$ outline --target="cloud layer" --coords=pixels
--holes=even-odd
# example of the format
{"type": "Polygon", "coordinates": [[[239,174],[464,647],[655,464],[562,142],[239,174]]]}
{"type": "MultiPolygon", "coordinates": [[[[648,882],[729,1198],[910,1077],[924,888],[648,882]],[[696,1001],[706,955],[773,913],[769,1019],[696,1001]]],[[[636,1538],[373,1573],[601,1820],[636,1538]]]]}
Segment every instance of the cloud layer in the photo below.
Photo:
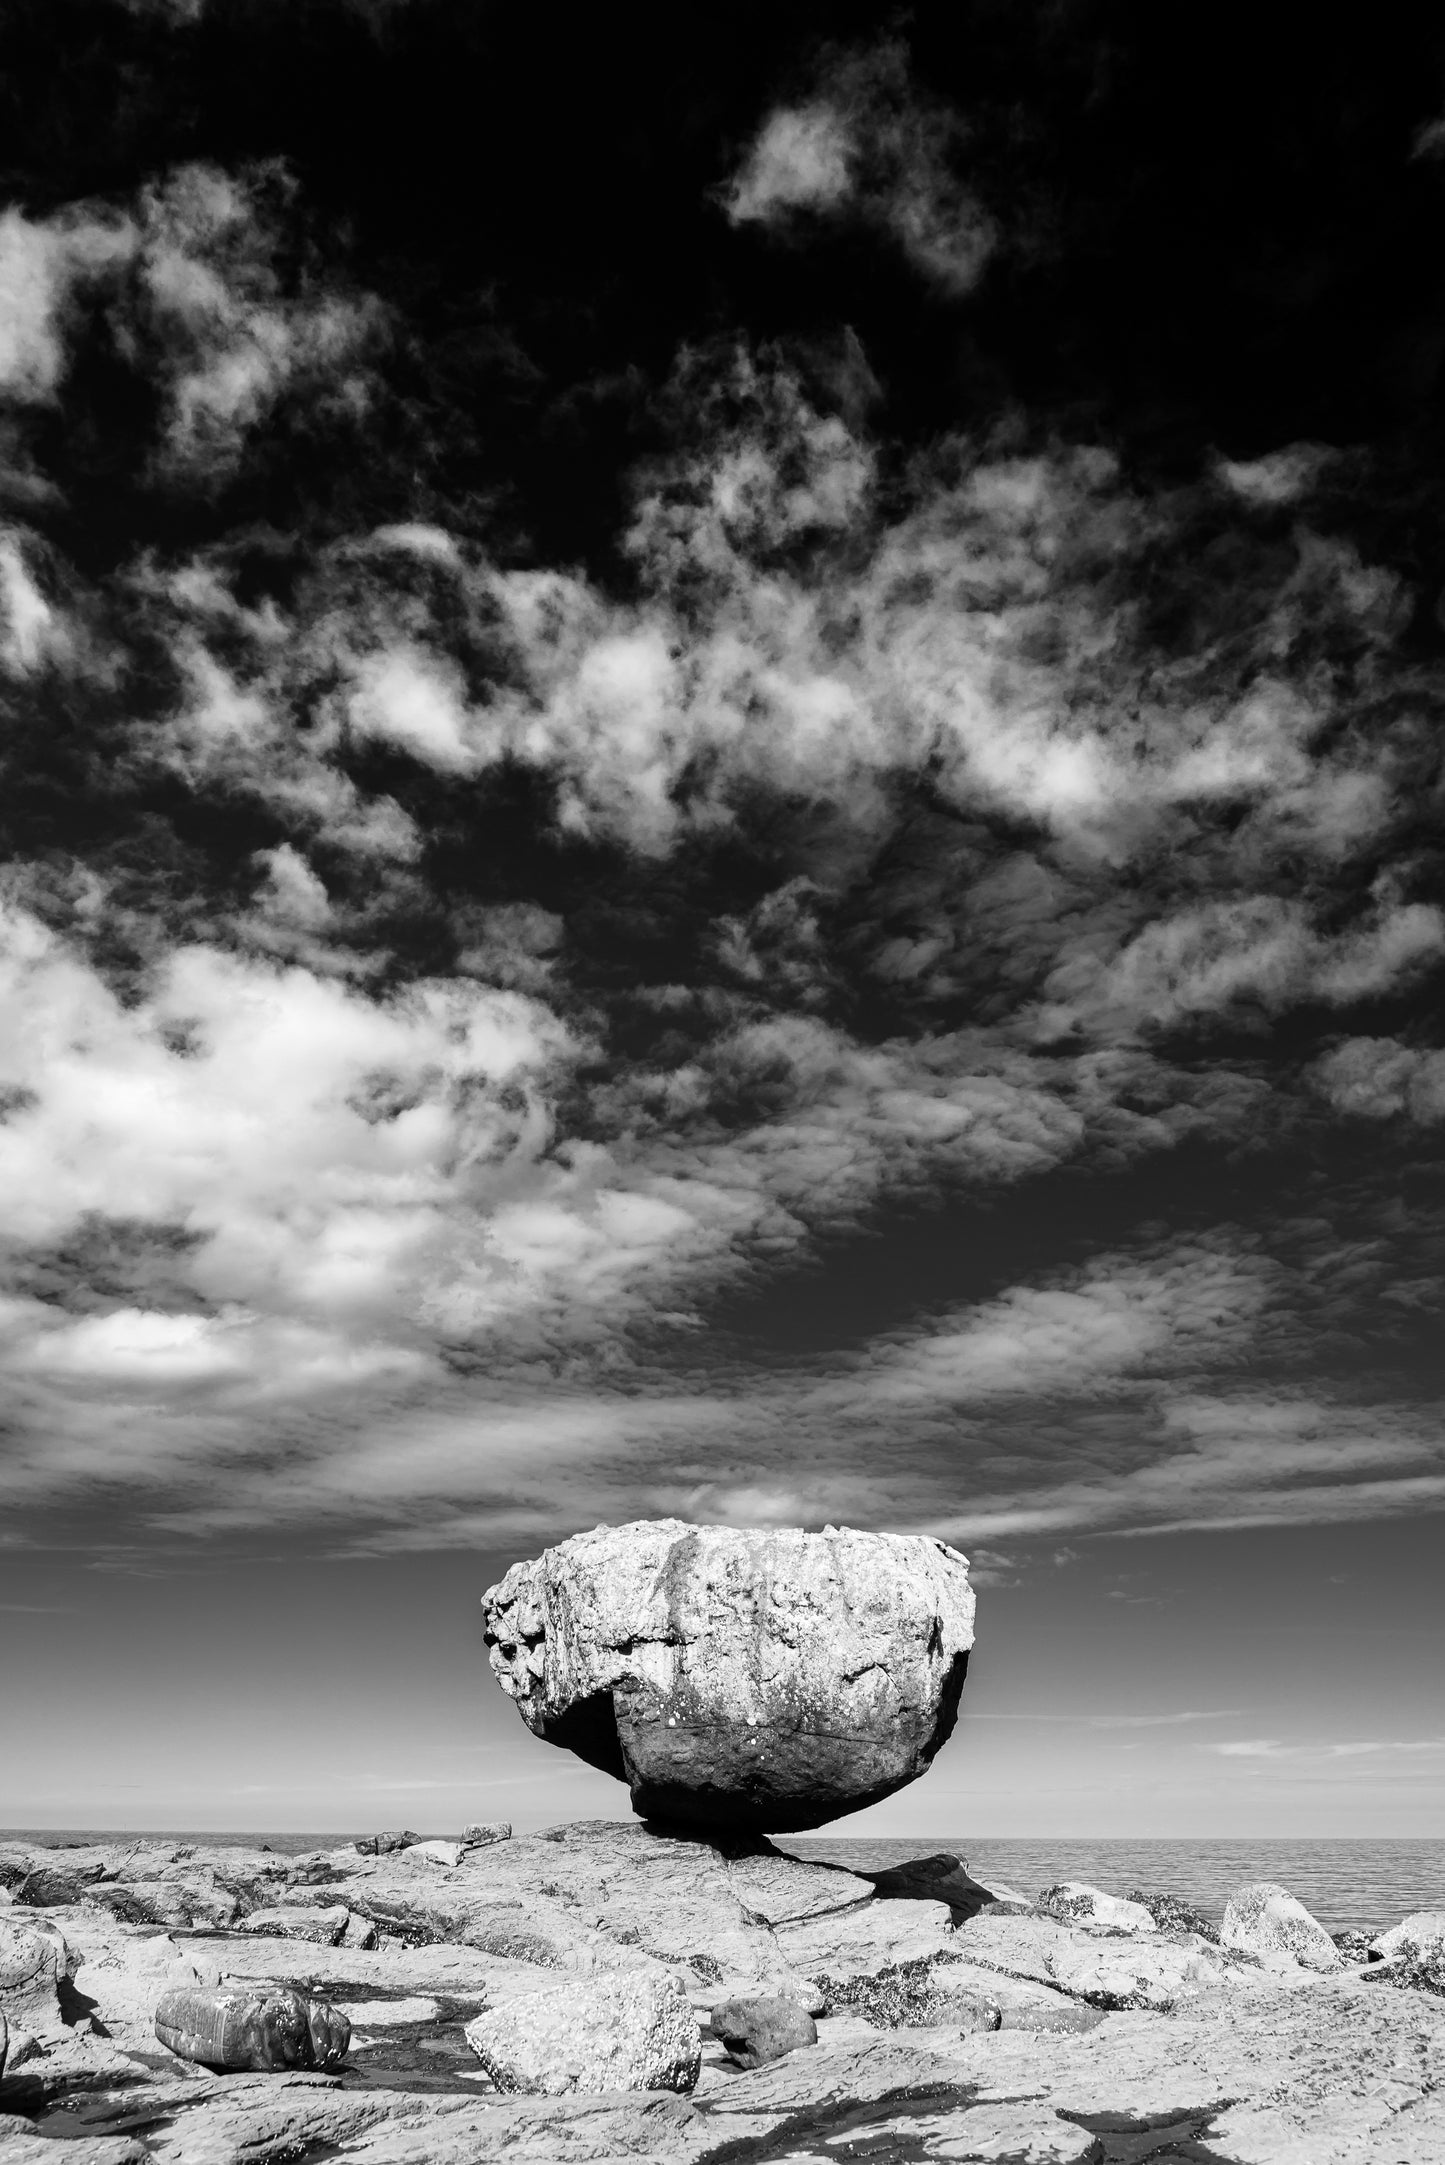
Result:
{"type": "MultiPolygon", "coordinates": [[[[0,213],[0,389],[6,431],[0,649],[11,754],[0,922],[0,1359],[15,1432],[0,1478],[6,1509],[139,1515],[174,1530],[319,1523],[335,1539],[414,1547],[639,1511],[927,1526],[961,1539],[1390,1515],[1444,1501],[1431,1334],[1445,1273],[1425,1149],[1445,1110],[1445,1058],[1431,1020],[1445,953],[1433,597],[1391,541],[1391,478],[1370,454],[1303,437],[1149,466],[1081,418],[1007,410],[900,433],[870,343],[846,320],[782,341],[735,322],[668,339],[651,379],[581,374],[566,393],[578,412],[629,412],[603,539],[566,550],[525,529],[504,489],[479,490],[472,377],[443,404],[441,302],[375,255],[375,286],[284,159],[173,160],[136,185],[0,213]],[[813,1283],[861,1319],[793,1337],[770,1324],[813,1283]],[[881,1242],[899,1283],[863,1315],[858,1289],[881,1242]]],[[[891,44],[824,53],[747,107],[693,193],[739,265],[854,247],[952,323],[1044,241],[988,203],[978,128],[891,44]]],[[[490,288],[454,336],[519,409],[546,372],[490,288]]]]}

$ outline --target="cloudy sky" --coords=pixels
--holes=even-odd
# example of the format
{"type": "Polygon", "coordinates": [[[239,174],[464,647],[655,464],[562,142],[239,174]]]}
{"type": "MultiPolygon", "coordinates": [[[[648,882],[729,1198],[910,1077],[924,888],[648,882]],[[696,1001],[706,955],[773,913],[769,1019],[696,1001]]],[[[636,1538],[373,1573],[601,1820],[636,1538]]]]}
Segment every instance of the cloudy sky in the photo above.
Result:
{"type": "Polygon", "coordinates": [[[619,1809],[621,1791],[527,1739],[481,1667],[475,1598],[509,1561],[602,1518],[853,1524],[943,1534],[976,1560],[981,1634],[959,1739],[921,1789],[866,1816],[879,1832],[1433,1832],[1445,1794],[1440,1675],[1445,1078],[1441,708],[1445,687],[1445,46],[1384,5],[1369,49],[1324,25],[1243,67],[1231,21],[1095,0],[884,11],[812,2],[551,12],[465,0],[41,0],[8,13],[0,200],[0,657],[5,715],[0,886],[0,1687],[34,1749],[0,1816],[21,1824],[351,1827],[619,1809]]]}

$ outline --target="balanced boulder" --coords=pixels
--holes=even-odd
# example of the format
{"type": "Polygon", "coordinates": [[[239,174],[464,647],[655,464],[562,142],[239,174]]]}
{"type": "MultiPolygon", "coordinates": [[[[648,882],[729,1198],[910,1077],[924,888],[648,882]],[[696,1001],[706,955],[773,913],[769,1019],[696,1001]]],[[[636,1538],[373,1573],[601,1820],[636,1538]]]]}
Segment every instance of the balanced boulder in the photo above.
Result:
{"type": "Polygon", "coordinates": [[[938,1540],[826,1528],[820,1533],[702,1527],[666,1520],[594,1529],[515,1567],[483,1597],[485,1635],[494,1672],[532,1731],[629,1784],[634,1810],[645,1818],[756,1832],[804,1829],[877,1801],[922,1775],[954,1727],[973,1633],[974,1602],[964,1557],[938,1540]]]}

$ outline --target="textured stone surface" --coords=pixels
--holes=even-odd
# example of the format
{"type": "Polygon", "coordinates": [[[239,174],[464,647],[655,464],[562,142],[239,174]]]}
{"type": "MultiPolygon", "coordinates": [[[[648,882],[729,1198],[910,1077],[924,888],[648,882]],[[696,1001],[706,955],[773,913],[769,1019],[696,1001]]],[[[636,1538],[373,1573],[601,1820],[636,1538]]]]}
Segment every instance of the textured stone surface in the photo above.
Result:
{"type": "Polygon", "coordinates": [[[973,1599],[964,1558],[938,1541],[832,1529],[751,1531],[661,1521],[594,1529],[515,1567],[482,1600],[493,1671],[534,1733],[629,1783],[634,1809],[644,1817],[740,1830],[809,1828],[889,1794],[923,1773],[953,1728],[973,1633],[973,1599]]]}
{"type": "Polygon", "coordinates": [[[1342,1966],[1339,1952],[1323,1926],[1282,1885],[1258,1881],[1234,1891],[1226,1905],[1220,1939],[1221,1946],[1249,1954],[1264,1962],[1292,1961],[1315,1971],[1330,1971],[1342,1966]]]}
{"type": "Polygon", "coordinates": [[[344,2061],[350,2040],[350,2023],[329,2004],[290,1990],[263,1991],[198,1985],[165,1991],[156,2006],[155,2036],[180,2057],[209,2067],[265,2071],[299,2068],[330,2068],[344,2061]]]}
{"type": "MultiPolygon", "coordinates": [[[[272,2165],[306,2157],[346,2165],[714,2165],[844,2158],[1047,2160],[1182,2156],[1245,2165],[1445,2165],[1445,1998],[1397,1984],[1408,1955],[1372,1965],[1370,1976],[1267,1966],[1165,1922],[1139,1933],[991,1907],[954,1929],[947,1901],[872,1896],[866,1880],[758,1845],[665,1837],[632,1822],[586,1822],[469,1853],[454,1871],[346,1849],[300,1859],[228,1848],[167,1855],[163,1844],[101,1844],[65,1855],[82,1893],[96,1864],[138,1886],[183,1873],[217,1878],[245,1906],[393,1905],[400,1932],[382,1928],[377,1948],[331,1947],[236,1930],[195,1935],[127,1922],[88,1899],[44,1912],[6,1911],[11,1922],[51,1930],[68,1945],[74,1988],[23,2064],[6,2067],[0,2130],[17,2165],[48,2165],[63,2134],[69,2164],[272,2165]],[[817,2017],[818,2044],[745,2072],[708,2037],[695,2091],[573,2092],[558,2097],[497,2092],[465,2040],[465,2024],[563,1986],[588,1996],[620,1978],[685,1989],[698,2018],[723,1998],[767,1994],[707,1979],[698,1966],[731,1930],[740,1961],[763,1955],[807,1991],[821,1973],[870,1985],[878,2027],[854,2010],[817,2017]],[[212,2073],[157,2046],[152,2019],[163,1991],[220,1982],[258,1995],[288,1989],[326,1998],[354,2023],[349,2056],[335,2072],[212,2073]],[[1219,1974],[1162,2006],[1133,1999],[1133,1980],[1203,1956],[1219,1974]],[[483,1912],[534,1931],[537,1960],[474,1945],[483,1912]],[[1120,1965],[1128,2005],[1106,2009],[1076,1995],[1106,1964],[1120,1965]],[[999,2010],[999,2028],[977,2026],[983,2004],[999,2010]]],[[[0,1843],[0,1870],[20,1878],[36,1857],[0,1843]]]]}
{"type": "Polygon", "coordinates": [[[281,1937],[301,1939],[328,1946],[335,1944],[342,1938],[350,1921],[350,1913],[344,1905],[290,1906],[256,1909],[244,1921],[246,1930],[281,1937]]]}
{"type": "Polygon", "coordinates": [[[1397,1925],[1380,1934],[1370,1942],[1371,1950],[1383,1957],[1391,1957],[1408,1953],[1417,1954],[1445,1943],[1445,1910],[1412,1912],[1397,1925]]]}
{"type": "Polygon", "coordinates": [[[690,2091],[696,2084],[702,2051],[697,2021],[679,1985],[671,1981],[619,1980],[588,1986],[570,1984],[513,1999],[502,2008],[482,2014],[466,2025],[466,2040],[499,2090],[549,2095],[617,2090],[690,2091]]]}
{"type": "Polygon", "coordinates": [[[68,1945],[59,1930],[14,1908],[0,1915],[0,2011],[15,2029],[43,2031],[60,2021],[59,1986],[73,1971],[68,1945]]]}
{"type": "Polygon", "coordinates": [[[1127,1898],[1116,1897],[1086,1883],[1062,1882],[1041,1890],[1036,1906],[1047,1913],[1071,1921],[1081,1922],[1129,1932],[1153,1932],[1156,1922],[1150,1909],[1127,1898]]]}
{"type": "Polygon", "coordinates": [[[771,2062],[797,2049],[817,2044],[816,2022],[792,2000],[775,1997],[726,2000],[713,2005],[710,2024],[714,2036],[720,2040],[729,2059],[749,2070],[771,2062]]]}
{"type": "Polygon", "coordinates": [[[490,1823],[470,1823],[463,1829],[462,1840],[468,1847],[488,1846],[496,1842],[510,1840],[513,1828],[509,1822],[494,1822],[490,1823]]]}

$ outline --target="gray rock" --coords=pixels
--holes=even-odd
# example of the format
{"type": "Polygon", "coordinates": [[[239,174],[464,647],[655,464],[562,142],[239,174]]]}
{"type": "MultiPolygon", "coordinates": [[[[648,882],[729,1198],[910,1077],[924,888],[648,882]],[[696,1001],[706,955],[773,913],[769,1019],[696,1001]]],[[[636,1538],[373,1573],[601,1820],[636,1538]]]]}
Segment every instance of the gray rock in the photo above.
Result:
{"type": "Polygon", "coordinates": [[[743,2068],[753,2069],[778,2059],[799,2048],[814,2045],[818,2035],[815,2021],[795,2001],[780,1997],[731,1999],[713,2005],[709,2025],[730,2059],[743,2068]]]}
{"type": "Polygon", "coordinates": [[[1249,1954],[1268,1964],[1293,1962],[1323,1973],[1341,1967],[1341,1957],[1328,1932],[1282,1885],[1258,1881],[1234,1891],[1226,1906],[1220,1938],[1221,1947],[1249,1954]]]}
{"type": "Polygon", "coordinates": [[[12,1909],[0,1916],[0,2011],[16,2029],[44,2031],[60,2024],[59,1988],[73,1976],[73,1959],[63,1934],[51,1925],[12,1909]]]}
{"type": "Polygon", "coordinates": [[[0,2011],[0,2078],[3,2078],[4,2071],[9,2045],[9,2032],[7,2020],[4,2014],[0,2011]]]}
{"type": "Polygon", "coordinates": [[[701,2062],[701,2034],[691,2009],[676,1980],[621,1978],[562,1984],[542,1992],[519,1995],[473,2019],[465,2028],[466,2039],[499,2090],[547,2095],[618,2090],[693,2090],[701,2062]]]}
{"type": "Polygon", "coordinates": [[[512,1834],[512,1825],[508,1822],[470,1823],[462,1830],[462,1840],[469,1847],[489,1846],[497,1842],[509,1840],[512,1834]]]}
{"type": "Polygon", "coordinates": [[[179,2057],[206,2066],[237,2070],[330,2069],[344,2062],[350,2041],[350,2022],[328,2003],[288,1989],[206,1988],[199,1985],[163,1993],[155,2013],[155,2035],[179,2057]]]}
{"type": "Polygon", "coordinates": [[[422,1839],[416,1832],[409,1830],[396,1830],[358,1839],[354,1847],[363,1854],[384,1855],[409,1847],[422,1839]]]}
{"type": "Polygon", "coordinates": [[[534,1733],[630,1784],[634,1811],[658,1820],[771,1832],[809,1827],[883,1798],[923,1773],[953,1729],[973,1635],[974,1603],[965,1559],[940,1541],[837,1529],[748,1531],[662,1521],[594,1529],[515,1567],[482,1598],[492,1669],[534,1733]]]}

